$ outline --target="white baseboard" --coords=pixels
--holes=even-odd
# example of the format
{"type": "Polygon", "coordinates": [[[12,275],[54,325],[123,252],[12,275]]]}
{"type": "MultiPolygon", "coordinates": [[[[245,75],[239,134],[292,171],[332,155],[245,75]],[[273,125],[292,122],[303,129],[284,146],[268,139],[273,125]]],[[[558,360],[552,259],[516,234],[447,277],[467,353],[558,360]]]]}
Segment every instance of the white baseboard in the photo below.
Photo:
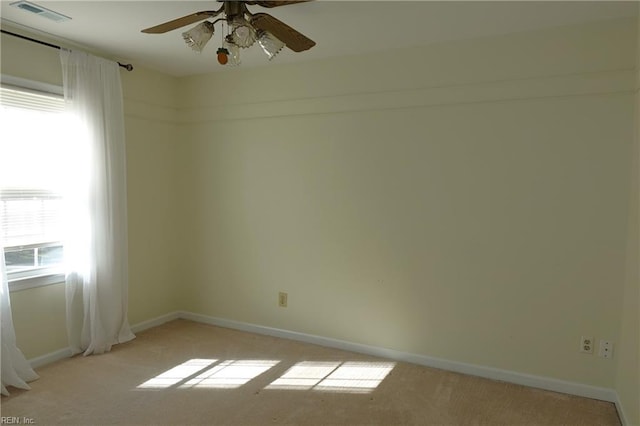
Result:
{"type": "Polygon", "coordinates": [[[618,395],[616,392],[616,397],[615,404],[622,426],[630,426],[632,425],[628,419],[625,412],[624,407],[621,403],[618,395]]]}
{"type": "MultiPolygon", "coordinates": [[[[72,352],[70,348],[65,348],[37,357],[28,360],[28,361],[33,369],[39,368],[46,365],[72,356],[72,352]]],[[[156,327],[170,321],[172,321],[180,318],[181,313],[176,311],[153,319],[141,322],[131,326],[131,330],[135,333],[143,331],[150,328],[156,327]]]]}
{"type": "Polygon", "coordinates": [[[451,371],[496,380],[553,391],[617,403],[617,395],[614,390],[550,378],[494,368],[403,352],[391,349],[360,344],[336,339],[279,329],[187,312],[180,312],[180,318],[218,326],[314,344],[354,352],[451,371]]]}
{"type": "Polygon", "coordinates": [[[146,330],[180,318],[182,313],[177,311],[175,311],[146,321],[144,321],[131,326],[132,333],[137,333],[146,330]]]}
{"type": "Polygon", "coordinates": [[[72,352],[70,348],[65,348],[28,360],[28,361],[33,369],[35,369],[43,366],[72,356],[72,352]]]}

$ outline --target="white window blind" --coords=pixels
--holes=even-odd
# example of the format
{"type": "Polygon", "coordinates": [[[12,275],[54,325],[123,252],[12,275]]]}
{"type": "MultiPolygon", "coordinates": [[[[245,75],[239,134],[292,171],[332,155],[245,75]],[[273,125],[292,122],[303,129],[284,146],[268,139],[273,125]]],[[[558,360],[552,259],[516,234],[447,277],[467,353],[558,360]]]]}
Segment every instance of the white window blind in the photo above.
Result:
{"type": "Polygon", "coordinates": [[[64,101],[62,96],[39,92],[33,90],[18,88],[13,88],[10,86],[0,86],[0,105],[7,107],[11,107],[43,112],[62,113],[64,110],[64,101]]]}
{"type": "Polygon", "coordinates": [[[60,267],[62,262],[63,202],[65,175],[62,164],[69,153],[65,139],[64,100],[59,96],[11,87],[1,86],[0,91],[0,117],[1,121],[0,158],[0,231],[10,280],[40,276],[60,267]]]}
{"type": "Polygon", "coordinates": [[[62,240],[61,229],[61,220],[63,212],[62,195],[45,189],[29,188],[3,188],[0,193],[0,198],[2,206],[2,219],[3,241],[5,247],[16,246],[23,246],[62,240]]]}

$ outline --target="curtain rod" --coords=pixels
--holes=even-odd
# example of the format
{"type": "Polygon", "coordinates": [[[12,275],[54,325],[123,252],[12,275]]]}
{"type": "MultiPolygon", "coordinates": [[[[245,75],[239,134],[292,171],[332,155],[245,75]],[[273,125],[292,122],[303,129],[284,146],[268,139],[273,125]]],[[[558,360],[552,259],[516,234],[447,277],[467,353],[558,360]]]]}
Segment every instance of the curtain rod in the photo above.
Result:
{"type": "MultiPolygon", "coordinates": [[[[1,29],[0,30],[1,33],[10,35],[19,38],[39,44],[60,50],[61,48],[60,46],[39,40],[29,37],[1,29]]],[[[128,71],[132,71],[134,67],[130,64],[125,64],[117,62],[120,67],[124,68],[128,71]]]]}

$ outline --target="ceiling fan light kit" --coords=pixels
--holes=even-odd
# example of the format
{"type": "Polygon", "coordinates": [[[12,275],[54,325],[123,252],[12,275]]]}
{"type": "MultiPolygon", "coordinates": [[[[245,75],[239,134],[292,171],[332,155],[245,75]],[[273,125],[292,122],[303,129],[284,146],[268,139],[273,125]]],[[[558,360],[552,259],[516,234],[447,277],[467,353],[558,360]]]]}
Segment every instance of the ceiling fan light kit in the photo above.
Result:
{"type": "Polygon", "coordinates": [[[241,48],[246,48],[251,47],[255,43],[256,39],[256,31],[249,23],[244,17],[236,17],[231,23],[231,42],[241,48]]]}
{"type": "Polygon", "coordinates": [[[214,34],[215,29],[214,24],[208,21],[204,21],[195,27],[190,30],[186,32],[182,33],[183,38],[186,44],[194,50],[194,51],[201,52],[204,47],[214,34]]]}
{"type": "Polygon", "coordinates": [[[219,10],[198,12],[142,30],[143,33],[158,34],[164,33],[196,22],[205,20],[186,32],[181,33],[187,45],[200,54],[215,32],[215,24],[220,21],[227,22],[227,28],[228,34],[222,34],[222,45],[217,51],[218,62],[223,65],[228,64],[236,66],[240,64],[240,49],[250,48],[257,41],[270,61],[286,46],[295,52],[301,52],[315,46],[315,42],[272,16],[264,13],[251,14],[246,5],[257,5],[268,8],[304,2],[308,0],[280,1],[222,1],[223,5],[219,10]],[[205,19],[214,18],[223,15],[212,22],[205,19]]]}
{"type": "Polygon", "coordinates": [[[269,57],[269,60],[272,60],[282,49],[285,45],[282,41],[277,38],[267,31],[263,30],[258,30],[258,42],[267,56],[269,57]]]}

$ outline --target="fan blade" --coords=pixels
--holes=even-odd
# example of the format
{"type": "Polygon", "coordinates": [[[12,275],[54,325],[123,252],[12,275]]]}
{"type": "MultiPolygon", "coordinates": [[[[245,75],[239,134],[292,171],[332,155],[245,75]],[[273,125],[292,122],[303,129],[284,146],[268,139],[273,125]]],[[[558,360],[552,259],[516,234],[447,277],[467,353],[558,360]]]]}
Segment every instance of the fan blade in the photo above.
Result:
{"type": "Polygon", "coordinates": [[[248,1],[244,2],[249,5],[258,5],[266,8],[270,8],[288,5],[291,4],[301,3],[310,1],[312,0],[303,0],[281,1],[261,1],[257,0],[253,1],[248,1]]]}
{"type": "Polygon", "coordinates": [[[214,17],[222,12],[222,8],[216,11],[205,11],[197,12],[193,14],[189,15],[152,27],[142,30],[143,33],[156,34],[165,33],[196,22],[206,19],[210,17],[214,17]]]}
{"type": "Polygon", "coordinates": [[[315,46],[315,42],[279,20],[270,15],[263,13],[258,13],[253,15],[252,15],[250,23],[254,28],[264,30],[269,32],[284,43],[287,47],[296,52],[299,52],[310,49],[311,47],[315,46]]]}

